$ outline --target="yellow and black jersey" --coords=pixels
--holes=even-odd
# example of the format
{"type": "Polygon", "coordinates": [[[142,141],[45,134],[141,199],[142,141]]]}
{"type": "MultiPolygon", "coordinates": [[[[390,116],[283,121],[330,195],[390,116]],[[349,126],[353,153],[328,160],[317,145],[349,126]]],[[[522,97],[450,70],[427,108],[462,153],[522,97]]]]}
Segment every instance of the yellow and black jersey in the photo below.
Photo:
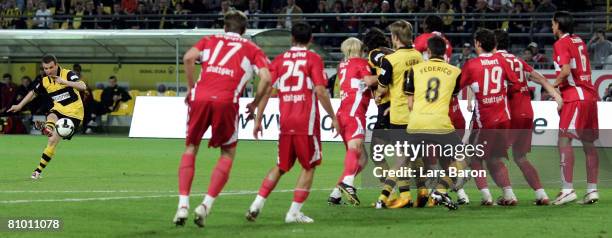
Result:
{"type": "MultiPolygon", "coordinates": [[[[380,75],[381,71],[381,67],[382,60],[386,54],[385,53],[382,49],[378,48],[370,51],[368,57],[368,61],[371,71],[372,75],[380,75]]],[[[389,102],[389,94],[385,94],[387,95],[383,95],[383,96],[378,104],[379,105],[389,102]]]]}
{"type": "Polygon", "coordinates": [[[403,91],[404,83],[411,71],[413,65],[423,62],[423,59],[421,53],[411,47],[403,47],[390,54],[383,57],[381,64],[381,73],[378,78],[380,88],[381,86],[389,89],[388,93],[391,104],[390,107],[390,122],[394,125],[407,125],[409,121],[409,116],[410,112],[407,103],[407,97],[403,91]]]}
{"type": "Polygon", "coordinates": [[[404,87],[404,92],[408,95],[413,95],[414,99],[413,109],[410,115],[410,124],[408,124],[407,131],[411,133],[446,134],[455,131],[449,115],[449,108],[452,97],[459,92],[459,82],[461,73],[460,69],[447,63],[441,59],[435,58],[422,63],[415,65],[409,75],[404,87]]]}
{"type": "MultiPolygon", "coordinates": [[[[82,120],[84,115],[84,107],[79,93],[77,89],[58,83],[51,77],[45,76],[41,80],[34,83],[34,92],[38,95],[45,95],[52,99],[53,103],[52,111],[56,111],[65,116],[80,120],[82,120]]],[[[58,68],[57,72],[57,76],[69,81],[75,82],[80,80],[76,74],[68,69],[58,68]]]]}

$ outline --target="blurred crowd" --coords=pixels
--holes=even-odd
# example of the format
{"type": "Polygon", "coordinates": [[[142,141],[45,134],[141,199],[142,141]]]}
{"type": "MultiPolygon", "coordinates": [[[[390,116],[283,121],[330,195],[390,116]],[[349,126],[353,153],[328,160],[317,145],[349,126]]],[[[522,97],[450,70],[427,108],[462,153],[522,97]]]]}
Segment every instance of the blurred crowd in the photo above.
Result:
{"type": "MultiPolygon", "coordinates": [[[[259,21],[257,15],[265,13],[286,14],[313,13],[441,13],[446,14],[459,13],[505,13],[516,14],[532,12],[537,13],[549,13],[559,10],[586,11],[592,8],[592,1],[548,0],[320,0],[160,0],[0,0],[0,28],[35,29],[49,29],[53,28],[74,29],[161,29],[198,27],[203,28],[220,27],[220,16],[231,9],[241,10],[251,16],[251,28],[290,28],[292,23],[299,18],[290,16],[259,21]],[[189,14],[208,14],[210,15],[193,18],[189,14]]],[[[532,31],[549,32],[549,22],[536,22],[535,29],[529,19],[512,21],[467,21],[471,16],[463,15],[459,17],[445,15],[444,20],[446,31],[470,32],[479,27],[508,29],[512,32],[527,32],[532,31]]],[[[332,17],[315,25],[319,32],[357,32],[359,27],[367,27],[373,25],[385,27],[391,21],[384,17],[369,20],[365,26],[359,24],[365,19],[353,17],[346,19],[332,17]]]]}

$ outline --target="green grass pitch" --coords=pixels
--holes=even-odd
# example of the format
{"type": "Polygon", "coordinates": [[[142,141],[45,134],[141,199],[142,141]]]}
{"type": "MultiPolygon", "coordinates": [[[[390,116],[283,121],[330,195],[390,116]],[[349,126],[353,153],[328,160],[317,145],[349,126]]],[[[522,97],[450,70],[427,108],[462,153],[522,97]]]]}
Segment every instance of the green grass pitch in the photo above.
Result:
{"type": "MultiPolygon", "coordinates": [[[[357,207],[329,207],[326,202],[329,192],[341,173],[345,148],[339,143],[323,143],[324,161],[317,171],[311,194],[303,209],[304,213],[315,219],[315,224],[284,224],[284,216],[290,204],[298,167],[285,176],[277,186],[278,191],[271,194],[257,222],[249,223],[243,217],[269,168],[276,163],[276,142],[241,141],[230,179],[224,190],[226,193],[218,198],[204,229],[199,229],[190,221],[184,228],[176,228],[171,222],[177,205],[177,168],[183,148],[183,140],[137,139],[105,137],[77,136],[71,141],[61,143],[53,160],[43,174],[43,180],[32,182],[29,177],[37,162],[47,139],[42,136],[0,136],[0,218],[29,217],[54,217],[63,219],[64,229],[58,232],[0,232],[0,237],[264,237],[516,237],[611,237],[612,191],[608,185],[600,185],[600,204],[588,206],[575,204],[559,207],[537,207],[530,204],[534,193],[528,188],[514,164],[510,168],[519,201],[518,207],[479,207],[478,202],[480,197],[471,180],[467,189],[473,203],[451,213],[442,207],[418,209],[376,210],[368,206],[377,198],[378,188],[359,190],[363,206],[357,207]]],[[[554,197],[558,191],[558,157],[555,147],[538,147],[530,156],[539,169],[549,196],[554,197]]],[[[219,152],[203,147],[197,159],[196,176],[193,185],[192,208],[201,201],[219,152]]],[[[576,159],[576,185],[584,184],[584,161],[576,159]]],[[[600,170],[600,179],[610,181],[610,168],[600,170]]],[[[494,189],[494,196],[500,195],[500,190],[494,189]]],[[[578,195],[584,194],[584,189],[577,189],[578,195]]],[[[601,166],[610,165],[605,160],[601,166]]]]}

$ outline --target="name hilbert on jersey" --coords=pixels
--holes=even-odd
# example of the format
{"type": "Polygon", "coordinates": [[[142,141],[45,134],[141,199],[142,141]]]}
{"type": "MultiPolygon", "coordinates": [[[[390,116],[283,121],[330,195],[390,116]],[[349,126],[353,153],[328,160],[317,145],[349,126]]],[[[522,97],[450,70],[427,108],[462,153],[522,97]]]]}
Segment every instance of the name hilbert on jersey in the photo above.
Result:
{"type": "MultiPolygon", "coordinates": [[[[482,100],[482,104],[495,104],[499,103],[503,101],[505,97],[505,95],[497,95],[487,96],[489,89],[488,90],[489,85],[490,84],[486,83],[482,86],[484,87],[482,91],[484,96],[482,100]]],[[[500,62],[496,59],[480,59],[481,64],[484,66],[493,66],[500,65],[500,62]]],[[[479,92],[481,91],[479,87],[478,83],[473,83],[471,86],[474,92],[479,92]]],[[[499,91],[500,89],[500,85],[497,81],[493,83],[497,83],[497,88],[493,91],[499,91]]],[[[495,69],[492,71],[492,75],[499,71],[494,70],[496,69],[501,69],[499,68],[493,68],[495,69]]],[[[484,71],[486,75],[490,71],[484,71]]],[[[492,79],[495,79],[500,77],[495,77],[494,75],[492,79]]],[[[487,76],[485,76],[486,79],[490,78],[487,76]]],[[[506,83],[504,80],[504,85],[506,85],[506,83]]]]}

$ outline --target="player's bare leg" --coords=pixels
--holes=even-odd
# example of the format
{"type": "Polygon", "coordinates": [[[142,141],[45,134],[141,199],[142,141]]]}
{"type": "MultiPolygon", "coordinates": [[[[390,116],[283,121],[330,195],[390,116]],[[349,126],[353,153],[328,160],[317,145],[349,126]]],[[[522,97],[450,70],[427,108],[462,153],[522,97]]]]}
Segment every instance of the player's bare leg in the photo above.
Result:
{"type": "Polygon", "coordinates": [[[513,191],[509,177],[508,170],[504,162],[507,159],[503,157],[497,157],[495,158],[489,158],[486,162],[487,167],[491,173],[494,181],[498,187],[502,188],[503,193],[502,197],[499,198],[497,202],[498,205],[508,206],[512,206],[517,205],[518,201],[513,191]]]}
{"type": "Polygon", "coordinates": [[[274,166],[268,173],[264,179],[260,188],[258,194],[248,210],[246,215],[246,219],[250,221],[255,221],[257,217],[263,208],[266,200],[269,195],[273,190],[277,184],[283,174],[284,174],[278,166],[274,166]]]}
{"type": "Polygon", "coordinates": [[[177,226],[183,226],[188,217],[189,201],[189,197],[193,180],[195,168],[195,159],[199,149],[199,145],[187,145],[183,154],[181,160],[178,172],[179,192],[179,199],[177,211],[173,221],[177,226]]]}
{"type": "Polygon", "coordinates": [[[525,179],[531,188],[535,191],[535,195],[536,199],[535,198],[534,204],[539,205],[549,205],[549,200],[548,196],[542,186],[541,183],[538,172],[535,168],[527,158],[525,153],[521,153],[517,151],[513,151],[513,157],[514,161],[517,165],[523,174],[525,179]]]}
{"type": "MultiPolygon", "coordinates": [[[[485,206],[489,206],[493,205],[493,199],[489,189],[486,177],[477,177],[474,179],[476,185],[482,196],[481,205],[485,206]]],[[[470,164],[471,169],[480,171],[485,169],[484,168],[483,163],[483,159],[481,158],[472,158],[470,164]]]]}
{"type": "Polygon", "coordinates": [[[584,204],[593,204],[598,202],[599,198],[597,187],[597,183],[599,163],[598,155],[597,150],[595,146],[592,142],[588,142],[582,141],[583,146],[583,150],[585,154],[586,160],[587,187],[585,195],[581,203],[584,204]]]}
{"type": "Polygon", "coordinates": [[[303,214],[301,211],[303,204],[308,197],[313,180],[315,168],[307,169],[302,169],[301,173],[298,180],[296,187],[294,191],[294,196],[293,201],[287,214],[286,213],[285,222],[288,223],[312,223],[315,221],[313,219],[303,214]]]}
{"type": "Polygon", "coordinates": [[[231,146],[221,147],[221,155],[212,173],[207,194],[206,194],[202,203],[196,207],[195,212],[195,217],[194,221],[196,225],[200,227],[204,227],[205,225],[206,218],[210,213],[213,204],[216,198],[219,194],[227,182],[229,178],[229,174],[232,166],[236,151],[236,146],[231,146]]]}
{"type": "Polygon", "coordinates": [[[571,138],[567,137],[559,137],[558,142],[559,151],[560,155],[561,175],[562,188],[556,198],[553,202],[553,205],[560,205],[571,202],[576,200],[577,196],[573,188],[573,180],[574,154],[573,149],[571,145],[571,138]]]}
{"type": "Polygon", "coordinates": [[[51,112],[47,117],[46,123],[40,129],[43,134],[48,136],[48,142],[43,152],[38,166],[33,172],[31,176],[32,179],[36,180],[41,178],[41,174],[53,157],[55,153],[55,149],[57,145],[61,140],[61,137],[57,133],[55,129],[55,123],[58,119],[57,115],[51,112]]]}
{"type": "Polygon", "coordinates": [[[365,162],[362,158],[365,152],[363,149],[363,139],[353,139],[347,142],[347,150],[345,159],[344,164],[344,170],[342,176],[341,176],[337,185],[332,192],[328,200],[329,204],[339,204],[341,199],[341,193],[344,193],[348,201],[353,205],[359,205],[360,203],[354,183],[355,178],[362,168],[365,162]]]}

